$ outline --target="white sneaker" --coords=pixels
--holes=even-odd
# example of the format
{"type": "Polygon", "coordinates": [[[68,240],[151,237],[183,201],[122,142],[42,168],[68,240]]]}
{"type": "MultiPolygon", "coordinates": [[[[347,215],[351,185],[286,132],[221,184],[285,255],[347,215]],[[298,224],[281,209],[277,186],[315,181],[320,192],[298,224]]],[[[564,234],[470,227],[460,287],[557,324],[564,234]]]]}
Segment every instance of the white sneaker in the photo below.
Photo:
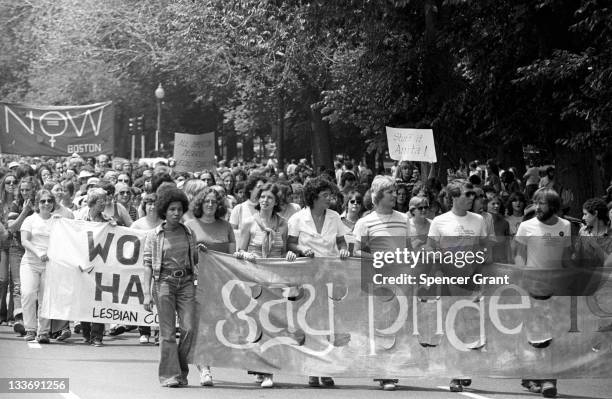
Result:
{"type": "Polygon", "coordinates": [[[203,386],[213,386],[213,382],[212,375],[210,369],[206,368],[203,368],[200,372],[200,385],[203,386]]]}
{"type": "Polygon", "coordinates": [[[150,336],[148,335],[141,335],[139,339],[140,344],[148,344],[149,342],[150,336]]]}
{"type": "Polygon", "coordinates": [[[262,388],[269,388],[273,387],[274,383],[273,382],[272,376],[264,376],[261,385],[262,388]]]}

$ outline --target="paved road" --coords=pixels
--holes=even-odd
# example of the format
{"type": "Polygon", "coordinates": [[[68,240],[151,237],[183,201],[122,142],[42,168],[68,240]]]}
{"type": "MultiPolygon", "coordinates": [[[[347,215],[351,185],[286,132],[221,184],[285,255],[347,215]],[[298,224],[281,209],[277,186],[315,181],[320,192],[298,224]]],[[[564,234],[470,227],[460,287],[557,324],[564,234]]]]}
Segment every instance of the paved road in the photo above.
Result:
{"type": "MultiPolygon", "coordinates": [[[[70,381],[70,393],[18,394],[0,393],[0,398],[29,399],[99,399],[117,398],[136,399],[171,398],[175,399],[202,398],[276,398],[280,399],[317,397],[322,398],[370,399],[377,398],[414,398],[437,399],[447,398],[460,399],[506,399],[537,398],[542,396],[529,393],[521,388],[518,379],[503,379],[476,378],[473,385],[460,394],[447,392],[447,378],[402,379],[396,392],[382,392],[373,381],[363,379],[336,378],[337,387],[329,389],[307,387],[305,377],[280,374],[275,376],[275,388],[263,389],[254,384],[251,376],[240,370],[213,368],[215,386],[211,388],[200,387],[197,369],[192,368],[189,387],[172,389],[159,387],[157,380],[157,367],[158,347],[139,344],[137,334],[129,333],[116,337],[105,337],[105,347],[99,348],[79,344],[80,339],[74,336],[65,343],[52,343],[48,345],[29,344],[17,337],[9,327],[0,327],[0,377],[68,377],[70,381]]],[[[564,380],[559,383],[560,398],[587,399],[612,399],[612,366],[611,379],[602,380],[564,380]]]]}

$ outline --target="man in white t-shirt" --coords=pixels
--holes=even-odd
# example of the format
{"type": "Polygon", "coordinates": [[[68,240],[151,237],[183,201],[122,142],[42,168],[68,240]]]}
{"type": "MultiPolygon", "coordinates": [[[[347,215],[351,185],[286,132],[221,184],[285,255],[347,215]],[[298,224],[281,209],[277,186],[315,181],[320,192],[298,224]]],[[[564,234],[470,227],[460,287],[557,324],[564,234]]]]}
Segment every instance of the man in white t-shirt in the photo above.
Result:
{"type": "MultiPolygon", "coordinates": [[[[569,265],[571,242],[571,231],[570,222],[557,216],[561,203],[560,197],[556,191],[548,188],[543,188],[536,191],[533,197],[536,208],[536,217],[523,222],[519,225],[515,239],[517,246],[517,253],[515,259],[515,264],[529,268],[554,269],[565,267],[569,265]]],[[[543,380],[524,379],[522,384],[532,392],[541,392],[544,397],[555,397],[557,393],[557,379],[543,380]]]]}
{"type": "Polygon", "coordinates": [[[431,224],[428,236],[429,246],[435,249],[443,249],[474,248],[481,244],[485,245],[484,241],[488,235],[485,222],[482,216],[469,211],[472,207],[473,202],[476,196],[475,190],[472,184],[463,180],[458,180],[448,184],[446,190],[452,201],[452,206],[451,210],[434,218],[431,224]]]}
{"type": "MultiPolygon", "coordinates": [[[[428,246],[434,249],[459,251],[476,250],[487,247],[487,231],[485,222],[482,216],[469,211],[472,207],[476,194],[472,184],[464,180],[455,180],[447,185],[446,191],[452,202],[451,210],[434,218],[429,229],[428,240],[428,246]]],[[[471,379],[465,378],[453,378],[449,386],[451,392],[463,392],[463,386],[471,385],[471,379]]],[[[488,249],[487,254],[492,253],[488,249]]]]}

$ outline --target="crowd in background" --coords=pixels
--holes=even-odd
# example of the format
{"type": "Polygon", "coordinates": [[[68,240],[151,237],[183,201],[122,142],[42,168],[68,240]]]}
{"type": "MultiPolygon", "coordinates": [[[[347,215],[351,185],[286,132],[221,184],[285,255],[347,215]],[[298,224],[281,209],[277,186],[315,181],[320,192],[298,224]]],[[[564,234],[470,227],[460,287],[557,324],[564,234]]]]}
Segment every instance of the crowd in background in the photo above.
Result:
{"type": "MultiPolygon", "coordinates": [[[[365,163],[339,159],[334,164],[334,170],[312,169],[305,159],[290,162],[280,171],[275,161],[245,163],[220,161],[216,167],[194,173],[175,172],[172,161],[160,160],[154,165],[101,156],[85,159],[75,155],[65,158],[22,158],[11,161],[0,169],[0,299],[0,322],[9,324],[27,340],[49,343],[50,339],[67,340],[74,331],[82,332],[86,343],[101,347],[104,334],[118,335],[133,326],[113,325],[108,331],[102,323],[75,322],[37,318],[36,305],[43,291],[49,224],[54,216],[110,223],[149,231],[145,245],[146,289],[145,307],[157,306],[167,324],[160,321],[159,338],[161,345],[160,381],[166,386],[186,385],[186,352],[191,344],[190,333],[194,327],[188,315],[193,295],[191,281],[197,278],[196,253],[210,249],[235,255],[239,259],[317,257],[368,256],[373,250],[374,237],[409,237],[405,243],[383,242],[385,246],[407,246],[417,249],[427,246],[444,247],[443,235],[467,231],[489,239],[493,262],[528,264],[534,253],[527,241],[511,238],[535,227],[526,223],[533,218],[566,231],[568,237],[587,236],[596,238],[597,245],[587,248],[574,245],[568,253],[570,259],[588,259],[600,266],[607,262],[612,251],[612,189],[584,203],[582,220],[567,216],[567,207],[559,193],[554,167],[530,164],[525,174],[512,167],[502,169],[495,161],[461,163],[458,169],[448,171],[448,186],[432,176],[424,177],[418,164],[398,161],[384,175],[376,175],[365,163]],[[178,290],[185,301],[163,305],[168,291],[178,290]],[[179,345],[174,342],[176,311],[183,323],[179,345]],[[576,256],[577,251],[591,251],[590,257],[576,256]]],[[[524,385],[533,392],[556,393],[556,381],[525,380],[524,385]]],[[[330,386],[335,383],[331,377],[310,376],[308,383],[312,386],[330,386]]],[[[212,375],[208,366],[199,364],[202,385],[212,385],[212,375]]],[[[273,386],[272,375],[253,371],[262,387],[273,386]]],[[[153,342],[151,329],[140,326],[140,343],[153,342]]],[[[460,391],[470,380],[453,379],[450,390],[460,391]]],[[[394,390],[397,379],[379,379],[384,390],[394,390]]]]}

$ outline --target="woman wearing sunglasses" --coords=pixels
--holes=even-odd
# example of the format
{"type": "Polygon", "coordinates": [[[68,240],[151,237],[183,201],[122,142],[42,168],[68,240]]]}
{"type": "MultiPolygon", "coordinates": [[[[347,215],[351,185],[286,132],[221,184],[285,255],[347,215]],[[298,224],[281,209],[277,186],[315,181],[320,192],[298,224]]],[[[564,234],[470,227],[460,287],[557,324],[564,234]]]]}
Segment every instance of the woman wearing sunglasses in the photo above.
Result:
{"type": "Polygon", "coordinates": [[[115,198],[117,203],[122,205],[127,210],[130,217],[135,222],[138,218],[138,211],[132,204],[132,191],[130,187],[125,183],[120,182],[115,184],[115,198]]]}
{"type": "Polygon", "coordinates": [[[25,341],[32,341],[36,340],[42,344],[50,342],[49,335],[52,320],[37,316],[37,303],[42,304],[44,289],[46,264],[49,259],[47,255],[53,213],[55,206],[55,198],[49,190],[42,189],[36,195],[34,205],[36,212],[25,218],[21,226],[21,243],[25,249],[25,253],[22,258],[20,268],[23,315],[26,332],[25,341]]]}
{"type": "Polygon", "coordinates": [[[349,252],[352,255],[354,248],[355,238],[353,234],[353,230],[356,223],[362,216],[365,210],[363,203],[363,196],[357,191],[350,191],[347,195],[344,205],[344,211],[340,216],[342,223],[350,230],[345,235],[345,239],[348,245],[349,252]]]}
{"type": "MultiPolygon", "coordinates": [[[[10,232],[4,239],[0,240],[0,299],[2,302],[2,311],[0,324],[8,322],[13,319],[13,315],[8,313],[13,310],[8,308],[8,304],[6,299],[9,286],[9,248],[11,240],[10,232]]],[[[8,231],[8,215],[10,206],[15,199],[15,194],[18,182],[17,178],[13,172],[9,172],[4,176],[0,182],[0,222],[4,230],[8,231]]]]}
{"type": "Polygon", "coordinates": [[[421,197],[417,196],[412,198],[409,203],[408,224],[408,237],[410,237],[410,245],[413,250],[419,250],[427,243],[427,239],[431,222],[427,217],[430,208],[428,199],[425,197],[421,197]]]}

